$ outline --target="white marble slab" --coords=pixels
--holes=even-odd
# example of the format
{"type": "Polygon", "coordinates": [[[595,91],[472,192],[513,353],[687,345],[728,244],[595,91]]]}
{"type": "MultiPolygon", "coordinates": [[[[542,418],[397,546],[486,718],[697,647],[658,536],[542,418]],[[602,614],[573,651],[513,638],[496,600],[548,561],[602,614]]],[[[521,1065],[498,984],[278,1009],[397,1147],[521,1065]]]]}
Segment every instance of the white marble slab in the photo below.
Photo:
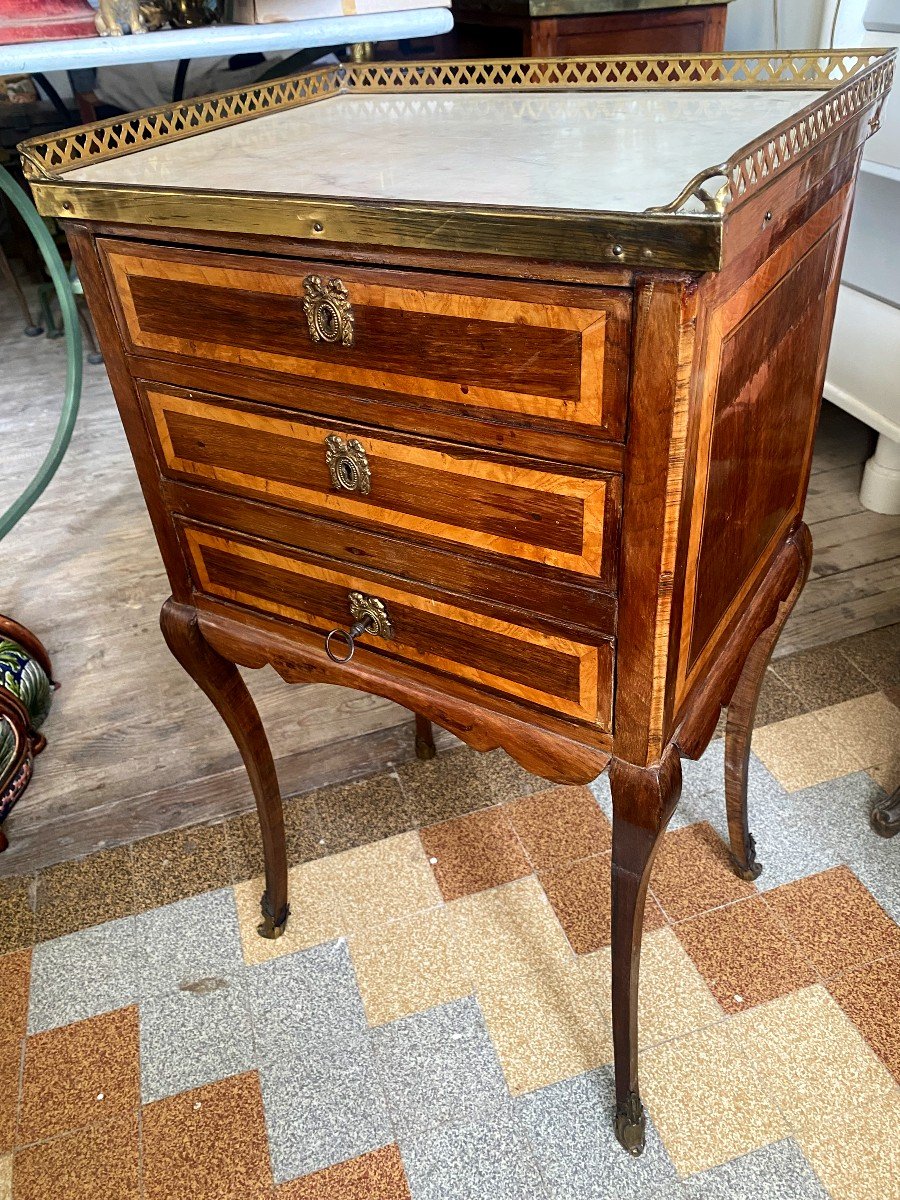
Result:
{"type": "Polygon", "coordinates": [[[635,212],[671,201],[696,172],[718,163],[822,94],[814,91],[705,92],[659,91],[640,92],[451,94],[428,96],[341,96],[71,171],[67,178],[120,184],[399,200],[635,212]]]}

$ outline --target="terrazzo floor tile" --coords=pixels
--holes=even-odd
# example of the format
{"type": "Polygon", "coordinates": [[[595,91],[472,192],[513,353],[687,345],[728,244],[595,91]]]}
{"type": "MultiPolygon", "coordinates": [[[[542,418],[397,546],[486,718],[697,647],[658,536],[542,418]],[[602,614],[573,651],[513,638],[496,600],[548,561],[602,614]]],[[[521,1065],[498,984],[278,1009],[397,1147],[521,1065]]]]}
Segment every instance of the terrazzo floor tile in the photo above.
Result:
{"type": "Polygon", "coordinates": [[[731,1022],[722,1023],[648,1049],[641,1057],[642,1096],[675,1167],[681,1175],[690,1175],[711,1168],[785,1137],[789,1132],[754,1059],[748,1054],[731,1022]]]}
{"type": "Polygon", "coordinates": [[[759,728],[803,713],[811,707],[789,686],[785,683],[773,669],[768,668],[765,675],[757,706],[755,726],[759,728]]]}
{"type": "Polygon", "coordinates": [[[7,1041],[16,1042],[25,1036],[27,1026],[28,1004],[31,962],[31,950],[20,950],[0,957],[0,1043],[7,1041]]]}
{"type": "Polygon", "coordinates": [[[708,823],[702,822],[665,834],[652,869],[650,888],[668,918],[673,921],[679,921],[755,894],[754,886],[738,878],[731,867],[725,846],[708,823]]]}
{"type": "Polygon", "coordinates": [[[797,1136],[859,1104],[888,1095],[894,1087],[891,1075],[823,986],[816,985],[767,1003],[736,1017],[730,1023],[733,1038],[740,1041],[746,1061],[752,1064],[755,1075],[772,1109],[781,1111],[797,1136]]]}
{"type": "Polygon", "coordinates": [[[528,972],[540,973],[571,962],[572,952],[564,933],[542,888],[534,876],[499,888],[469,896],[447,905],[447,918],[455,944],[465,948],[468,967],[476,984],[528,972]]]}
{"type": "MultiPolygon", "coordinates": [[[[639,1041],[642,1048],[689,1033],[721,1020],[723,1012],[699,971],[671,929],[667,927],[645,935],[642,942],[639,997],[639,1041]]],[[[611,1011],[611,955],[608,947],[599,952],[581,957],[578,964],[601,1013],[608,1022],[611,1011]]]]}
{"type": "Polygon", "coordinates": [[[260,1086],[254,1071],[150,1104],[142,1110],[143,1179],[145,1200],[263,1200],[270,1195],[272,1184],[260,1086]]]}
{"type": "Polygon", "coordinates": [[[239,928],[233,890],[229,888],[207,893],[139,914],[135,924],[137,949],[138,984],[141,997],[159,996],[189,984],[242,972],[243,966],[239,928]]]}
{"type": "Polygon", "coordinates": [[[411,1200],[410,1194],[399,1150],[395,1143],[307,1176],[283,1184],[275,1190],[273,1200],[411,1200]]]}
{"type": "Polygon", "coordinates": [[[843,1010],[851,1019],[896,1079],[900,1083],[900,957],[891,957],[851,970],[829,983],[829,991],[843,1010]]]}
{"type": "Polygon", "coordinates": [[[574,962],[563,968],[482,982],[477,993],[486,1026],[511,1093],[519,1095],[577,1075],[612,1061],[612,1038],[608,1015],[601,1010],[593,993],[574,962]]]}
{"type": "Polygon", "coordinates": [[[417,821],[413,805],[401,788],[396,775],[387,773],[347,784],[321,789],[315,793],[315,805],[320,815],[325,839],[331,852],[342,851],[408,831],[416,827],[417,821]]]}
{"type": "Polygon", "coordinates": [[[32,958],[29,1010],[29,1032],[35,1033],[128,1006],[137,999],[135,924],[132,916],[43,943],[35,948],[32,958]]]}
{"type": "Polygon", "coordinates": [[[827,978],[836,976],[861,963],[900,953],[900,928],[893,922],[851,871],[844,865],[820,874],[803,879],[767,893],[764,902],[797,941],[803,953],[816,970],[827,978]]]}
{"type": "Polygon", "coordinates": [[[130,915],[134,908],[132,869],[130,847],[124,846],[102,851],[79,860],[60,863],[38,872],[36,891],[36,938],[45,941],[86,928],[130,915]]]}
{"type": "Polygon", "coordinates": [[[15,1140],[15,1130],[17,1118],[23,1049],[22,1040],[8,1038],[0,1042],[0,1154],[12,1150],[15,1140]]]}
{"type": "Polygon", "coordinates": [[[788,792],[797,791],[860,769],[862,765],[822,721],[820,711],[815,711],[754,730],[752,743],[754,752],[788,792]]]}
{"type": "Polygon", "coordinates": [[[261,1080],[273,1175],[277,1183],[319,1171],[393,1142],[391,1123],[368,1038],[362,1037],[353,1045],[347,1044],[339,1051],[331,1050],[288,1062],[283,1060],[261,1069],[261,1080]]]}
{"type": "MultiPolygon", "coordinates": [[[[810,844],[825,852],[829,859],[820,870],[845,863],[858,872],[857,867],[876,862],[884,856],[885,846],[891,846],[872,832],[869,826],[869,815],[873,804],[883,797],[883,792],[865,771],[857,771],[786,796],[785,820],[793,818],[792,831],[806,837],[810,844]]],[[[777,842],[778,828],[775,823],[766,840],[777,842]]],[[[818,874],[816,870],[810,869],[799,873],[803,875],[818,874]]],[[[815,853],[808,855],[810,867],[815,860],[815,853]]],[[[893,865],[896,856],[890,852],[887,857],[893,865]]]]}
{"type": "Polygon", "coordinates": [[[140,911],[174,902],[202,892],[229,886],[232,877],[225,830],[222,823],[169,832],[133,843],[132,850],[136,910],[140,911]]]}
{"type": "Polygon", "coordinates": [[[900,1090],[896,1089],[878,1100],[846,1108],[806,1131],[798,1138],[801,1149],[834,1200],[894,1200],[900,1190],[900,1139],[896,1136],[900,1123],[900,1090]]]}
{"type": "Polygon", "coordinates": [[[571,861],[611,851],[611,826],[588,787],[556,787],[515,801],[506,808],[510,821],[528,858],[536,870],[548,869],[571,861]]]}
{"type": "Polygon", "coordinates": [[[138,1013],[136,1007],[131,1007],[29,1037],[26,1041],[21,1103],[16,1139],[18,1145],[28,1144],[136,1110],[140,1102],[138,1031],[138,1013]]]}
{"type": "Polygon", "coordinates": [[[506,1106],[509,1097],[495,1050],[487,1033],[478,1004],[471,998],[449,1003],[372,1030],[372,1042],[396,1132],[399,1140],[452,1124],[463,1124],[506,1106]]]}
{"type": "Polygon", "coordinates": [[[328,858],[304,863],[290,869],[288,876],[288,894],[291,910],[284,934],[278,939],[262,938],[257,931],[261,919],[260,901],[265,885],[264,877],[260,876],[234,886],[234,893],[244,959],[247,964],[260,964],[322,943],[344,934],[346,923],[340,893],[335,891],[334,871],[328,858]]]}
{"type": "Polygon", "coordinates": [[[502,804],[520,797],[542,791],[552,786],[547,780],[531,773],[521,766],[503,750],[498,749],[480,755],[484,771],[495,803],[502,804]]]}
{"type": "Polygon", "coordinates": [[[675,932],[721,1006],[727,1013],[736,1013],[816,982],[819,977],[800,952],[799,948],[761,898],[752,897],[682,922],[675,926],[675,932]]]}
{"type": "Polygon", "coordinates": [[[22,1043],[27,1027],[31,950],[19,950],[0,958],[0,1155],[13,1148],[17,1112],[22,1058],[22,1043]]]}
{"type": "MultiPolygon", "coordinates": [[[[673,821],[686,810],[689,816],[688,824],[704,818],[727,841],[727,826],[724,789],[724,738],[712,742],[699,760],[682,759],[683,784],[680,801],[673,821]],[[700,797],[707,797],[703,805],[696,804],[700,797]]],[[[776,802],[787,795],[782,786],[756,755],[751,752],[748,767],[748,791],[751,807],[765,801],[776,802]]]]}
{"type": "MultiPolygon", "coordinates": [[[[871,693],[874,689],[871,681],[842,651],[836,642],[783,657],[773,663],[771,669],[779,679],[793,691],[802,701],[804,712],[822,708],[871,693]]],[[[798,715],[786,712],[786,716],[798,715]]]]}
{"type": "Polygon", "coordinates": [[[892,794],[900,785],[900,750],[892,758],[884,762],[868,767],[867,772],[887,794],[892,794]]]}
{"type": "MultiPolygon", "coordinates": [[[[591,953],[609,945],[611,937],[611,896],[610,887],[611,857],[609,853],[569,863],[551,870],[541,872],[540,881],[574,952],[579,955],[591,953]]],[[[645,905],[643,928],[645,932],[659,928],[665,923],[665,919],[653,896],[648,894],[645,905]]]]}
{"type": "Polygon", "coordinates": [[[864,768],[887,761],[895,755],[900,744],[900,711],[882,691],[819,710],[817,715],[829,734],[851,762],[857,762],[864,768]]]}
{"type": "Polygon", "coordinates": [[[469,995],[474,989],[473,978],[467,964],[467,950],[455,940],[445,907],[431,909],[353,934],[348,942],[368,1021],[372,1025],[378,1025],[469,995]]]}
{"type": "Polygon", "coordinates": [[[900,685],[900,626],[896,624],[879,629],[869,631],[844,640],[840,644],[841,650],[873,683],[877,687],[888,687],[900,685]]]}
{"type": "Polygon", "coordinates": [[[357,1042],[367,1031],[366,1017],[346,943],[338,940],[255,967],[247,975],[248,1001],[253,1021],[257,1058],[262,1065],[283,1061],[298,1062],[308,1055],[357,1042]]]}
{"type": "Polygon", "coordinates": [[[896,923],[900,923],[900,873],[897,869],[897,839],[884,839],[869,831],[864,844],[862,840],[865,835],[858,829],[859,841],[846,847],[845,860],[859,880],[875,898],[891,919],[896,923]]]}
{"type": "Polygon", "coordinates": [[[432,825],[494,805],[496,801],[492,784],[492,771],[484,756],[468,749],[440,753],[433,759],[425,761],[412,761],[398,766],[397,773],[402,789],[412,805],[417,822],[421,826],[432,825]]]}
{"type": "Polygon", "coordinates": [[[32,946],[35,939],[35,927],[33,905],[30,889],[31,880],[23,877],[0,878],[0,955],[32,946]]]}
{"type": "Polygon", "coordinates": [[[326,877],[330,879],[334,894],[339,896],[348,933],[386,922],[440,904],[441,896],[417,833],[407,833],[336,855],[328,859],[326,877]]]}
{"type": "Polygon", "coordinates": [[[421,831],[421,841],[444,899],[449,901],[524,877],[532,873],[532,868],[513,829],[508,812],[503,808],[493,808],[429,827],[421,831]]]}
{"type": "Polygon", "coordinates": [[[17,1151],[13,1166],[14,1200],[80,1200],[143,1200],[140,1184],[138,1123],[134,1113],[97,1124],[62,1137],[17,1151]],[[64,1179],[64,1192],[59,1186],[64,1179]]]}
{"type": "Polygon", "coordinates": [[[459,1128],[443,1128],[400,1143],[413,1200],[550,1200],[527,1141],[517,1124],[507,1113],[484,1119],[459,1128]]]}
{"type": "Polygon", "coordinates": [[[249,1070],[254,1066],[253,1036],[243,983],[239,977],[207,977],[164,995],[156,995],[142,1000],[140,1006],[141,1092],[145,1104],[249,1070]]]}
{"type": "Polygon", "coordinates": [[[640,1158],[633,1158],[622,1150],[614,1136],[614,1086],[612,1068],[603,1068],[534,1092],[516,1101],[516,1110],[552,1200],[674,1200],[680,1195],[676,1173],[650,1117],[647,1121],[646,1148],[640,1158]]]}
{"type": "MultiPolygon", "coordinates": [[[[327,851],[320,818],[312,795],[305,795],[283,801],[286,846],[288,865],[293,866],[323,856],[327,851]]],[[[258,816],[254,809],[227,820],[224,824],[233,882],[240,882],[264,873],[265,867],[258,816]]]]}
{"type": "MultiPolygon", "coordinates": [[[[808,805],[805,798],[808,793],[802,791],[755,801],[750,797],[750,828],[756,844],[757,859],[761,866],[761,873],[755,882],[758,890],[764,893],[782,885],[839,865],[842,860],[840,847],[822,827],[818,807],[808,805]]],[[[831,784],[826,784],[810,790],[815,792],[831,784]]]]}
{"type": "Polygon", "coordinates": [[[795,1142],[789,1138],[734,1159],[730,1162],[693,1176],[684,1181],[683,1190],[685,1200],[758,1200],[761,1196],[768,1200],[832,1200],[795,1142]]]}

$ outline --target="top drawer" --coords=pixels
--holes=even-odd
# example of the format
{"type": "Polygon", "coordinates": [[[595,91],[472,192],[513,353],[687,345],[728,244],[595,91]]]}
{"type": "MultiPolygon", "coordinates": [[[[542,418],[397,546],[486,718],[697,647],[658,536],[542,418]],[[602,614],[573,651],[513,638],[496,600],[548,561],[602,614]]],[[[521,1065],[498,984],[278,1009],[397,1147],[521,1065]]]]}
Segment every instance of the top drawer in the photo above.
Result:
{"type": "Polygon", "coordinates": [[[533,423],[622,440],[630,297],[624,290],[571,287],[349,267],[342,265],[168,248],[102,239],[100,245],[131,353],[229,366],[239,371],[271,372],[366,392],[427,401],[431,406],[508,421],[533,423]]]}

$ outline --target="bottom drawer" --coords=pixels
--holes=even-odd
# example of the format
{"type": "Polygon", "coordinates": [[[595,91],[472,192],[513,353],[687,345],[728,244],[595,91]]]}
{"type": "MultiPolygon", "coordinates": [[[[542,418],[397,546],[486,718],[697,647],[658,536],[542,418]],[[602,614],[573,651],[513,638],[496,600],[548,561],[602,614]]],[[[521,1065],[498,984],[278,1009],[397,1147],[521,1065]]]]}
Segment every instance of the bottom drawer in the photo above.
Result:
{"type": "Polygon", "coordinates": [[[390,639],[367,634],[359,645],[359,654],[376,656],[383,665],[394,660],[466,683],[485,695],[494,694],[585,722],[604,731],[611,730],[613,647],[607,640],[592,643],[530,627],[520,612],[514,621],[502,621],[466,606],[459,597],[407,590],[396,577],[358,576],[344,564],[273,543],[251,539],[219,529],[182,521],[181,533],[196,587],[203,593],[295,622],[323,636],[332,628],[348,629],[351,625],[350,592],[361,592],[384,603],[392,626],[390,639]]]}

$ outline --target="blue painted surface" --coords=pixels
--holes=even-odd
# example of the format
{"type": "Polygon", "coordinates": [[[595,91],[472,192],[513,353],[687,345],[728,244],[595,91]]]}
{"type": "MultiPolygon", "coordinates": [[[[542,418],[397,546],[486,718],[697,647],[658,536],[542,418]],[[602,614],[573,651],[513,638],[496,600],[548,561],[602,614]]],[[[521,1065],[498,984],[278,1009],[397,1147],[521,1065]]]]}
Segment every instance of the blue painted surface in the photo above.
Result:
{"type": "Polygon", "coordinates": [[[224,57],[242,53],[302,49],[346,43],[432,36],[450,31],[454,22],[448,8],[432,8],[356,16],[313,19],[265,25],[226,25],[193,29],[165,30],[139,35],[72,39],[0,46],[0,74],[27,73],[177,60],[184,58],[224,57]]]}

